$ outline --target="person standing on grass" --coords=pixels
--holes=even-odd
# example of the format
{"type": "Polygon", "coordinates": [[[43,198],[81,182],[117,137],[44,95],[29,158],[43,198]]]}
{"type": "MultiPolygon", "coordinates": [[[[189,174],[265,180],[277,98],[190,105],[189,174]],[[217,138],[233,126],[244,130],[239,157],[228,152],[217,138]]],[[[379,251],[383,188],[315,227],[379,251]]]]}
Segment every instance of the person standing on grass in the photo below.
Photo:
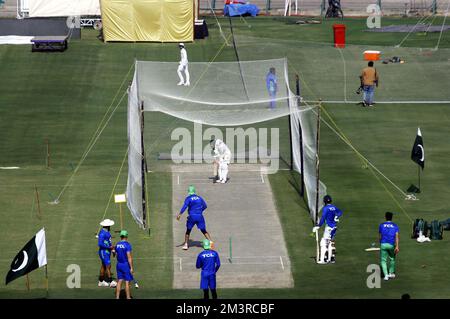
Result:
{"type": "Polygon", "coordinates": [[[209,299],[209,291],[211,289],[212,299],[217,299],[216,284],[216,274],[220,267],[221,267],[219,254],[214,250],[212,248],[212,242],[207,239],[203,239],[203,245],[204,251],[199,254],[197,258],[196,265],[196,269],[202,269],[201,274],[200,289],[202,289],[204,293],[204,299],[209,299]]]}
{"type": "Polygon", "coordinates": [[[183,246],[183,250],[187,250],[188,248],[189,239],[192,228],[196,225],[204,235],[207,239],[211,241],[211,238],[209,234],[206,230],[206,225],[205,220],[203,216],[203,212],[207,207],[207,205],[203,198],[196,194],[195,186],[190,185],[188,188],[188,195],[185,199],[184,203],[179,213],[175,219],[180,220],[182,214],[183,214],[187,208],[189,215],[187,219],[186,226],[185,241],[183,246]]]}
{"type": "Polygon", "coordinates": [[[117,284],[116,281],[112,280],[111,271],[111,254],[114,250],[111,240],[110,228],[114,225],[114,221],[109,219],[105,219],[99,224],[103,227],[100,231],[98,235],[98,239],[99,255],[101,261],[101,265],[98,286],[101,287],[108,287],[115,288],[117,284]]]}
{"type": "Polygon", "coordinates": [[[190,85],[190,76],[188,68],[188,59],[187,54],[184,43],[179,43],[180,53],[180,60],[179,65],[177,71],[180,81],[177,85],[191,86],[190,85]],[[184,72],[185,76],[186,79],[183,78],[182,72],[184,72]]]}
{"type": "Polygon", "coordinates": [[[325,195],[323,199],[324,206],[322,210],[322,216],[319,223],[315,226],[313,228],[312,232],[314,233],[318,231],[322,225],[326,224],[323,236],[320,242],[320,257],[317,263],[320,264],[335,263],[335,237],[339,221],[343,213],[338,207],[332,204],[332,199],[330,195],[325,195]]]}
{"type": "Polygon", "coordinates": [[[368,62],[368,67],[364,68],[360,76],[361,83],[363,86],[363,103],[362,101],[363,106],[374,106],[374,96],[375,86],[378,87],[379,81],[379,76],[376,69],[374,68],[374,64],[373,60],[368,62]]]}
{"type": "Polygon", "coordinates": [[[119,299],[121,290],[122,282],[125,281],[125,287],[126,299],[131,299],[130,286],[130,282],[134,281],[133,274],[134,271],[133,266],[133,261],[131,252],[132,250],[132,245],[128,241],[128,232],[125,230],[121,230],[120,235],[121,241],[118,242],[115,247],[115,251],[117,260],[116,268],[118,281],[116,289],[116,299],[119,299]]]}
{"type": "Polygon", "coordinates": [[[268,74],[266,76],[266,85],[269,95],[271,99],[269,106],[270,109],[274,109],[276,105],[276,94],[278,90],[277,81],[276,71],[274,67],[270,67],[268,74]]]}
{"type": "Polygon", "coordinates": [[[399,251],[399,228],[396,224],[392,222],[393,213],[389,212],[385,212],[385,217],[386,221],[379,225],[380,254],[381,262],[381,267],[383,271],[384,276],[384,280],[388,281],[387,280],[395,278],[395,262],[396,256],[399,251]],[[389,271],[388,269],[387,262],[389,259],[389,271]]]}

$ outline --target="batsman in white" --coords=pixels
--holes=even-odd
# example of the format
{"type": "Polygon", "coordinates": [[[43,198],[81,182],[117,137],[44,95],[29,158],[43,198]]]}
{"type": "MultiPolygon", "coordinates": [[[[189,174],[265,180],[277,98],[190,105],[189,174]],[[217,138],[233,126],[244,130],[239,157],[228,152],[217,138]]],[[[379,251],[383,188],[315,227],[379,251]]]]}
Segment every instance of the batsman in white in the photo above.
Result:
{"type": "Polygon", "coordinates": [[[181,58],[177,71],[180,81],[177,85],[182,85],[189,86],[190,84],[190,75],[188,69],[188,63],[187,52],[185,48],[184,43],[179,43],[180,52],[181,58]],[[184,71],[186,80],[185,78],[184,80],[182,73],[184,71]]]}
{"type": "Polygon", "coordinates": [[[214,173],[213,182],[216,183],[217,181],[221,183],[226,183],[228,180],[228,166],[231,161],[231,152],[227,145],[221,140],[217,139],[218,140],[210,140],[210,144],[213,149],[214,153],[214,173]]]}
{"type": "Polygon", "coordinates": [[[335,261],[335,240],[334,240],[337,229],[337,225],[339,221],[339,219],[343,214],[341,210],[332,204],[332,199],[330,195],[325,195],[323,199],[325,205],[322,210],[322,216],[319,224],[312,228],[313,233],[317,232],[324,223],[326,223],[325,229],[322,238],[320,242],[320,258],[317,263],[319,264],[334,263],[335,261]],[[327,253],[327,258],[324,257],[327,253]]]}

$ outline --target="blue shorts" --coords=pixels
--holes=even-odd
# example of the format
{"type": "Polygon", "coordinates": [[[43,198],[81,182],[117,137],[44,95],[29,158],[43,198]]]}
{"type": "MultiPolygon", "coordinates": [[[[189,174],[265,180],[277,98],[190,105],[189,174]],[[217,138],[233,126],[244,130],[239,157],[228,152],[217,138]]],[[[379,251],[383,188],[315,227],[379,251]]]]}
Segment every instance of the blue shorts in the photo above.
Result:
{"type": "Polygon", "coordinates": [[[132,274],[131,273],[129,264],[128,263],[117,263],[116,268],[117,274],[117,278],[118,280],[133,281],[134,279],[132,274]]]}
{"type": "Polygon", "coordinates": [[[109,250],[99,250],[99,254],[102,264],[102,265],[107,266],[111,265],[110,256],[111,254],[109,250]]]}
{"type": "Polygon", "coordinates": [[[212,289],[216,289],[216,275],[214,274],[210,274],[212,275],[201,275],[200,288],[201,289],[208,289],[208,288],[212,289]]]}
{"type": "Polygon", "coordinates": [[[195,224],[198,228],[199,229],[203,232],[206,232],[206,224],[203,215],[189,215],[187,219],[186,225],[187,231],[191,231],[195,224]]]}

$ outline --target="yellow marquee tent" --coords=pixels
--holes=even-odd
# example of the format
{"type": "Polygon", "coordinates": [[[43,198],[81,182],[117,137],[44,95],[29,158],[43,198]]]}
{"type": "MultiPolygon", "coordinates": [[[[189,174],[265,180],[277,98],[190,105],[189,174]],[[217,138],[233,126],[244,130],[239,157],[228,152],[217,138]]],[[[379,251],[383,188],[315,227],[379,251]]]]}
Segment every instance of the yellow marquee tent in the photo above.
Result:
{"type": "Polygon", "coordinates": [[[184,42],[193,41],[194,29],[194,0],[101,0],[101,10],[104,40],[107,41],[144,41],[167,42],[184,42]]]}

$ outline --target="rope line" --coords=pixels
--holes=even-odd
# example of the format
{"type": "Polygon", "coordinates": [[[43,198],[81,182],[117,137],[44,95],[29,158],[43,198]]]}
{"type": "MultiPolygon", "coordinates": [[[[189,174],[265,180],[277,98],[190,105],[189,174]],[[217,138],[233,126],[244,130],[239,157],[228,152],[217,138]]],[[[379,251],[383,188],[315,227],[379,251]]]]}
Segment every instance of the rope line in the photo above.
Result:
{"type": "Polygon", "coordinates": [[[63,194],[73,178],[76,174],[83,163],[87,156],[94,146],[104,130],[120,104],[127,93],[125,91],[121,98],[104,125],[100,131],[86,151],[77,165],[75,169],[61,191],[58,196],[54,201],[55,203],[59,203],[60,198],[63,194]]]}
{"type": "MultiPolygon", "coordinates": [[[[106,214],[111,202],[113,196],[115,192],[115,189],[118,183],[125,161],[126,161],[129,149],[130,148],[127,148],[117,175],[111,192],[106,206],[102,217],[101,220],[102,220],[105,218],[106,214]]],[[[97,234],[99,233],[102,227],[100,226],[98,229],[97,234]]]]}

